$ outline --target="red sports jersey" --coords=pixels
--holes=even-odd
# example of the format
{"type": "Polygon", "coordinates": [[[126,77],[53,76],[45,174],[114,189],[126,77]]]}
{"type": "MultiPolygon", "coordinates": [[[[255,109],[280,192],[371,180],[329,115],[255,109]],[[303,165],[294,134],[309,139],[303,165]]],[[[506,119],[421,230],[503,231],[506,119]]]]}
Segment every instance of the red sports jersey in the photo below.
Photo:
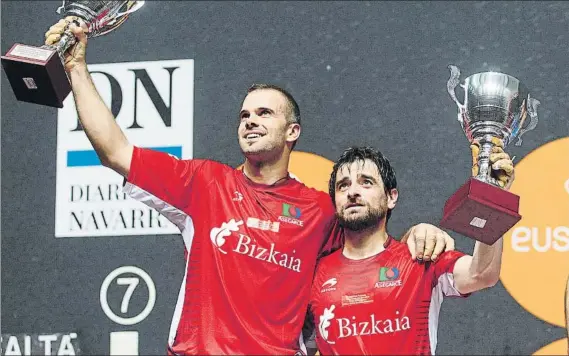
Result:
{"type": "Polygon", "coordinates": [[[436,262],[420,264],[412,260],[407,246],[389,237],[385,245],[385,250],[374,256],[360,260],[353,260],[346,258],[341,249],[322,259],[318,265],[311,293],[311,312],[316,330],[316,344],[321,354],[364,354],[368,355],[387,354],[434,354],[436,346],[438,318],[443,296],[462,296],[454,286],[452,271],[456,260],[465,255],[457,251],[443,252],[436,262]]]}
{"type": "Polygon", "coordinates": [[[180,228],[186,249],[186,269],[172,321],[169,337],[169,352],[173,354],[294,354],[305,350],[301,333],[310,295],[311,284],[319,253],[332,247],[330,238],[335,221],[332,203],[328,195],[306,186],[291,177],[274,185],[260,185],[249,180],[241,171],[210,160],[179,160],[167,154],[135,147],[125,189],[128,195],[154,208],[180,228]]]}

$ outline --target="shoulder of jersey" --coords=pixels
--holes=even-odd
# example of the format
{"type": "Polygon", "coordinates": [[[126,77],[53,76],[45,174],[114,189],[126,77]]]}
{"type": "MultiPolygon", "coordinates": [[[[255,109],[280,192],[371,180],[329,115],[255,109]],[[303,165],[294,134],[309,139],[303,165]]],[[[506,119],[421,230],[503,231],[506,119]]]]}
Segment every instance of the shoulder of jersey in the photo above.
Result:
{"type": "Polygon", "coordinates": [[[217,174],[221,175],[232,172],[236,171],[236,169],[228,165],[214,160],[208,159],[203,159],[201,164],[208,170],[213,171],[211,172],[217,174]]]}
{"type": "Polygon", "coordinates": [[[332,202],[330,197],[328,193],[306,186],[304,183],[297,181],[300,186],[302,196],[318,201],[322,206],[333,210],[332,202]]]}

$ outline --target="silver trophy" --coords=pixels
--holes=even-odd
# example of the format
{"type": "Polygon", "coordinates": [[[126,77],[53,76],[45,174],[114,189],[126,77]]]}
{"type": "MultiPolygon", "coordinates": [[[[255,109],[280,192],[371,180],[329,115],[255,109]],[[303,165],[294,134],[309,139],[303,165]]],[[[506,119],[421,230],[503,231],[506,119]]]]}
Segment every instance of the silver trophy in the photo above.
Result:
{"type": "Polygon", "coordinates": [[[492,138],[497,138],[503,142],[504,147],[517,139],[516,145],[520,145],[522,141],[521,137],[527,132],[534,129],[538,123],[537,106],[541,103],[530,96],[528,90],[518,79],[506,74],[495,72],[485,72],[474,74],[466,78],[462,85],[459,80],[460,72],[456,66],[450,65],[451,76],[447,84],[448,93],[458,106],[458,119],[468,140],[472,144],[476,141],[480,146],[478,157],[478,175],[471,177],[446,201],[440,226],[454,231],[489,245],[493,244],[520,220],[519,207],[520,197],[502,188],[498,181],[492,177],[489,157],[495,144],[492,138]],[[464,92],[464,102],[460,103],[454,90],[459,84],[464,92]]]}
{"type": "Polygon", "coordinates": [[[475,178],[483,182],[498,186],[497,181],[490,176],[489,157],[494,145],[491,141],[492,136],[501,139],[505,146],[517,139],[516,146],[521,145],[522,141],[521,137],[527,132],[533,130],[538,123],[537,108],[540,102],[530,96],[528,89],[516,78],[509,75],[497,72],[485,72],[473,74],[464,80],[464,84],[460,84],[460,70],[455,65],[448,65],[451,74],[447,84],[448,93],[458,106],[458,119],[470,144],[477,140],[480,144],[480,153],[478,158],[479,172],[475,178]],[[459,83],[464,92],[464,103],[460,103],[456,95],[455,90],[459,83]]]}
{"type": "MultiPolygon", "coordinates": [[[[64,52],[73,45],[76,40],[70,30],[66,30],[57,45],[36,47],[16,43],[2,58],[2,64],[15,94],[18,100],[61,108],[63,101],[71,90],[70,84],[63,67],[64,52]]],[[[144,5],[145,1],[69,1],[63,0],[62,5],[56,10],[63,17],[74,16],[78,18],[78,24],[85,26],[88,30],[87,37],[92,38],[107,34],[123,24],[130,14],[134,12],[144,5]]]]}

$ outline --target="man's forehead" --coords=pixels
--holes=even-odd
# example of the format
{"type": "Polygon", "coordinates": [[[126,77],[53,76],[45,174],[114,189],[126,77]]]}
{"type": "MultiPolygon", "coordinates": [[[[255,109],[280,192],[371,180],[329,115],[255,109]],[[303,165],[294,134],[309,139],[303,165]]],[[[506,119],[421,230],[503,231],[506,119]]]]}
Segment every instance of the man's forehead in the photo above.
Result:
{"type": "Polygon", "coordinates": [[[344,164],[339,168],[337,176],[337,180],[354,175],[355,176],[362,174],[373,177],[378,178],[380,177],[379,169],[375,163],[368,159],[364,160],[357,160],[353,162],[344,164]]]}
{"type": "Polygon", "coordinates": [[[243,102],[242,107],[243,110],[249,110],[261,107],[268,108],[272,109],[276,111],[279,110],[284,111],[287,103],[286,99],[283,94],[276,90],[272,89],[258,89],[248,94],[243,102]]]}

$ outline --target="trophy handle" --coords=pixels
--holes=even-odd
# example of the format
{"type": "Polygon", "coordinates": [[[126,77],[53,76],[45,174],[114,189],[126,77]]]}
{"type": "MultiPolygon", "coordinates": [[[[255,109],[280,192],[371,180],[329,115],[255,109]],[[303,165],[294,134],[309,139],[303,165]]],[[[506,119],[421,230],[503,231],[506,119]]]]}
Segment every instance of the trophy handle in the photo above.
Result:
{"type": "Polygon", "coordinates": [[[463,122],[463,114],[465,107],[465,105],[459,102],[455,92],[456,87],[461,83],[459,78],[461,73],[459,67],[452,65],[447,65],[451,73],[448,81],[447,82],[447,90],[449,94],[453,100],[457,105],[459,109],[458,117],[458,121],[463,122]]]}
{"type": "Polygon", "coordinates": [[[117,14],[116,17],[121,17],[121,16],[129,14],[136,11],[142,7],[144,5],[145,1],[140,0],[138,1],[129,1],[128,4],[129,7],[127,11],[120,13],[117,14]]]}
{"type": "Polygon", "coordinates": [[[514,145],[519,146],[523,143],[522,142],[521,136],[527,132],[533,130],[536,126],[538,122],[537,107],[541,104],[539,100],[530,97],[529,93],[526,106],[527,108],[527,115],[529,113],[530,121],[526,128],[520,129],[520,134],[517,136],[518,140],[514,145]]]}

